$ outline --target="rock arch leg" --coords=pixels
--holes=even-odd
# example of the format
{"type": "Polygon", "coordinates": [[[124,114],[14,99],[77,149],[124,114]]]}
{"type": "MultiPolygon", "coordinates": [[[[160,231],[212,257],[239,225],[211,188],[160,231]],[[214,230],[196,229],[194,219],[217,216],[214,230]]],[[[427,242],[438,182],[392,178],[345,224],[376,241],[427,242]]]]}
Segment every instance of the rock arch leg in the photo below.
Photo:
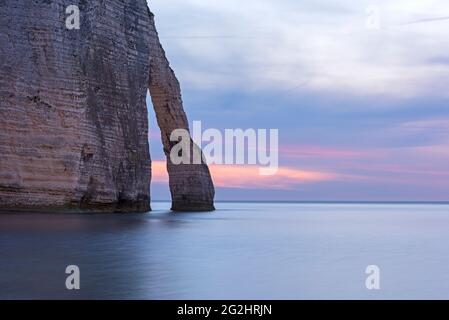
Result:
{"type": "Polygon", "coordinates": [[[215,192],[208,166],[204,163],[200,164],[186,164],[176,165],[171,162],[170,157],[170,152],[173,145],[170,141],[170,136],[173,130],[180,129],[189,130],[188,120],[184,111],[181,95],[180,85],[173,71],[170,66],[160,42],[156,29],[153,15],[150,13],[151,18],[150,29],[150,62],[149,89],[156,115],[158,124],[161,130],[164,152],[167,157],[167,167],[169,178],[170,189],[172,197],[172,210],[177,211],[210,211],[214,210],[214,196],[215,192]]]}

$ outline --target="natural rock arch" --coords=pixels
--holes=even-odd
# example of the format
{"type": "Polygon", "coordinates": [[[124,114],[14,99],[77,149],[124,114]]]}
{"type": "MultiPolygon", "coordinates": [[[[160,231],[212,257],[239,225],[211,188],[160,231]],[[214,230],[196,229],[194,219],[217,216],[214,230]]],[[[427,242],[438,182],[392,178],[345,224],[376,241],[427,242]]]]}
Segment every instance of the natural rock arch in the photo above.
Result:
{"type": "Polygon", "coordinates": [[[170,142],[170,136],[173,131],[177,129],[184,129],[189,130],[189,126],[187,118],[183,108],[180,85],[173,71],[170,67],[168,60],[160,43],[154,20],[154,16],[150,12],[151,27],[150,35],[151,39],[150,44],[150,58],[149,89],[158,124],[161,131],[161,136],[167,160],[167,168],[169,176],[169,181],[172,198],[172,210],[179,211],[195,211],[199,210],[206,211],[214,210],[213,200],[214,198],[214,188],[208,167],[205,163],[201,164],[188,164],[174,165],[170,159],[170,153],[172,145],[170,142]]]}
{"type": "MultiPolygon", "coordinates": [[[[148,140],[148,121],[146,105],[146,93],[149,87],[162,134],[166,155],[170,150],[168,136],[171,130],[189,127],[182,105],[179,84],[170,68],[158,38],[153,19],[145,0],[104,0],[100,1],[68,0],[5,0],[0,2],[0,177],[0,210],[73,210],[103,212],[144,212],[150,209],[150,160],[148,140]],[[65,9],[70,5],[78,5],[81,13],[81,30],[68,30],[65,25],[65,9]]],[[[214,189],[206,164],[175,166],[168,161],[168,168],[174,210],[213,210],[214,189]]]]}

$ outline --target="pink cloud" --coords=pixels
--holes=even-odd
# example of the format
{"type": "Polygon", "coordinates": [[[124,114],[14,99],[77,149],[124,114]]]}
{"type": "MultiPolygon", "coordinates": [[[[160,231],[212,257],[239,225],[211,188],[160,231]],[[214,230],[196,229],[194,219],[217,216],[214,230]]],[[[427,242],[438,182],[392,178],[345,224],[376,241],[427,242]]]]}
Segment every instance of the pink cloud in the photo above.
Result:
{"type": "MultiPolygon", "coordinates": [[[[219,187],[232,188],[267,189],[289,189],[300,184],[309,183],[315,183],[327,181],[334,181],[342,177],[338,174],[334,173],[314,171],[285,167],[280,167],[276,175],[270,176],[263,176],[259,174],[259,166],[239,165],[211,165],[210,169],[215,185],[219,187]]],[[[166,170],[166,161],[153,161],[152,166],[152,182],[168,183],[168,176],[166,170]]]]}

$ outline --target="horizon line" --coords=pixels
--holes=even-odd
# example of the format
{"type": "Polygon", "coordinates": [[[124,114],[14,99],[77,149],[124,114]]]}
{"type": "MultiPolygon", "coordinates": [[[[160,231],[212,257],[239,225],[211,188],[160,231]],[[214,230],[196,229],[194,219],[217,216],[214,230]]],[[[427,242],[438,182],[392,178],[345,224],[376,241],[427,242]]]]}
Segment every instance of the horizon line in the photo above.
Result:
{"type": "MultiPolygon", "coordinates": [[[[389,201],[377,200],[316,200],[216,200],[215,203],[282,203],[315,204],[440,204],[449,205],[449,200],[434,201],[430,200],[420,201],[412,201],[404,200],[406,201],[398,200],[389,201]]],[[[171,200],[151,200],[151,202],[171,202],[171,200]]]]}

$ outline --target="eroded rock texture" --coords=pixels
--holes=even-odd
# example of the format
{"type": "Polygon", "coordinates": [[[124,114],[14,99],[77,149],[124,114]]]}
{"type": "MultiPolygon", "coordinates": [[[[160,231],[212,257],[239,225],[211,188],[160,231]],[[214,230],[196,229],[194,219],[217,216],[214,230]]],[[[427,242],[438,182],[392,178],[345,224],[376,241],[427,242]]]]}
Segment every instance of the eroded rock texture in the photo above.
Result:
{"type": "MultiPolygon", "coordinates": [[[[170,136],[174,129],[184,129],[189,130],[189,125],[183,106],[181,95],[180,85],[173,71],[170,67],[164,51],[160,43],[155,26],[153,14],[151,15],[150,32],[150,65],[149,88],[158,123],[161,130],[164,151],[167,157],[167,167],[170,181],[169,182],[173,201],[172,206],[172,210],[179,211],[209,211],[214,210],[214,187],[208,167],[205,163],[201,164],[185,164],[177,165],[173,164],[170,158],[170,153],[174,143],[170,141],[170,136]]],[[[192,140],[190,150],[195,150],[195,146],[192,140]]],[[[190,158],[193,159],[193,153],[190,158]]]]}
{"type": "MultiPolygon", "coordinates": [[[[162,60],[152,18],[145,0],[101,0],[95,1],[75,0],[1,0],[0,5],[0,210],[75,210],[105,212],[141,212],[150,210],[150,165],[146,97],[151,63],[153,69],[167,70],[168,64],[162,60]],[[78,5],[81,13],[81,30],[66,30],[66,7],[73,4],[78,5]],[[163,63],[160,67],[154,63],[163,63]]],[[[188,167],[184,173],[182,168],[171,169],[175,204],[188,204],[187,211],[198,204],[202,209],[209,198],[201,194],[204,185],[202,177],[194,177],[195,173],[209,172],[204,169],[194,170],[188,167]],[[192,184],[191,190],[184,183],[186,176],[192,184]],[[184,202],[177,202],[178,193],[184,202]]],[[[166,109],[157,102],[158,118],[165,119],[162,112],[175,112],[168,117],[184,120],[179,125],[187,124],[180,102],[175,108],[166,109]]],[[[174,78],[157,80],[163,93],[173,82],[174,78]]],[[[184,210],[182,206],[174,205],[175,209],[184,210]]]]}

